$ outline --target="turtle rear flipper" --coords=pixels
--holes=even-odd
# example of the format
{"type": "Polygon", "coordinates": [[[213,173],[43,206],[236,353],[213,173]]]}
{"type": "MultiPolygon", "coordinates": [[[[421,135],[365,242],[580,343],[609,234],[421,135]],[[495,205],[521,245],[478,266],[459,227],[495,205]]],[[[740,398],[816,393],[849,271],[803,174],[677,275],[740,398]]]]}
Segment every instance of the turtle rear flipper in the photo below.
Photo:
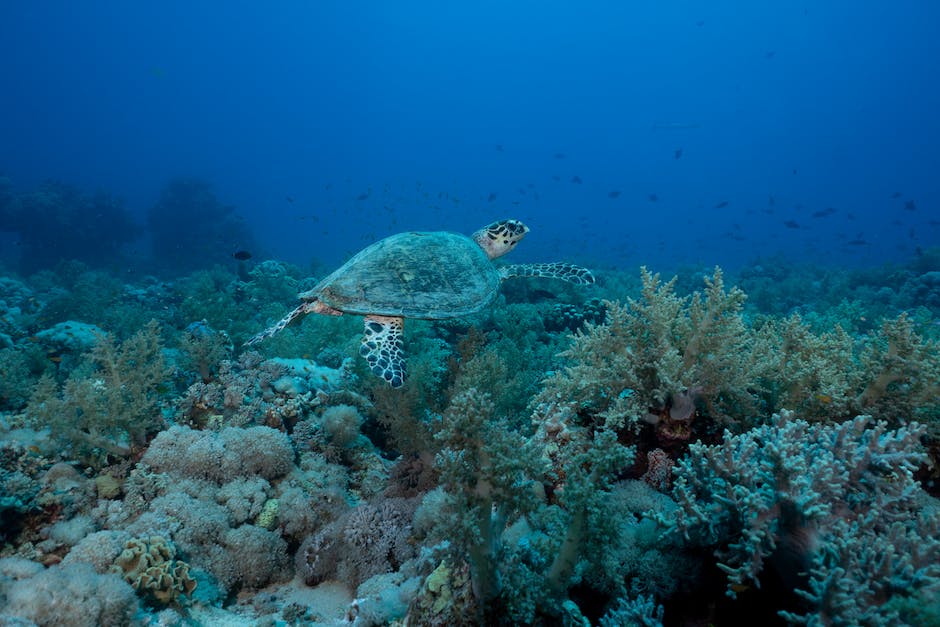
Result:
{"type": "Polygon", "coordinates": [[[524,278],[529,277],[540,277],[557,279],[580,285],[587,285],[595,283],[595,278],[589,269],[568,263],[557,262],[551,263],[521,264],[504,266],[499,269],[500,275],[503,279],[518,277],[524,278]]]}
{"type": "Polygon", "coordinates": [[[323,306],[318,305],[318,301],[311,301],[302,303],[277,323],[268,328],[247,340],[244,344],[246,347],[255,345],[281,331],[288,326],[294,323],[308,314],[318,312],[318,309],[323,306]]]}
{"type": "Polygon", "coordinates": [[[403,327],[403,319],[398,317],[370,315],[365,317],[364,324],[364,333],[359,352],[367,361],[372,372],[389,383],[391,387],[398,388],[402,386],[406,375],[402,337],[403,327]]]}

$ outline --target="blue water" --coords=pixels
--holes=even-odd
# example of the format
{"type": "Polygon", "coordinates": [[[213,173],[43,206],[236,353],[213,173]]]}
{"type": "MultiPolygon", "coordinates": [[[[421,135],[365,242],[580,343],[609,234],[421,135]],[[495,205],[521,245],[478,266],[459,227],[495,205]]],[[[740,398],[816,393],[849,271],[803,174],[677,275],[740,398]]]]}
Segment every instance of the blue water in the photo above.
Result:
{"type": "MultiPolygon", "coordinates": [[[[405,229],[470,231],[501,216],[523,219],[533,230],[515,260],[569,259],[602,266],[672,268],[689,261],[733,267],[767,255],[847,266],[909,260],[920,249],[940,244],[940,183],[937,148],[940,143],[940,43],[935,35],[940,6],[932,2],[590,2],[478,2],[462,4],[423,2],[144,3],[51,1],[1,4],[0,15],[0,171],[18,193],[51,179],[116,195],[141,224],[169,181],[180,176],[208,181],[219,200],[243,220],[252,240],[214,242],[221,258],[250,244],[254,256],[334,264],[374,239],[405,229]]],[[[0,260],[17,263],[16,231],[0,232],[0,260]]],[[[146,232],[128,245],[131,262],[150,255],[146,232]]]]}

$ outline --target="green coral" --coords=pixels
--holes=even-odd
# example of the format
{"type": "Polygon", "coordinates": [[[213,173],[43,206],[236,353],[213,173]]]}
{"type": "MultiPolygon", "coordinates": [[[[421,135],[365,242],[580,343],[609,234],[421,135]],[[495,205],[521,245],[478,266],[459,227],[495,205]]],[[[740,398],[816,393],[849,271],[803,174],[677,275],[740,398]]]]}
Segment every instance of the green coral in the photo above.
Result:
{"type": "Polygon", "coordinates": [[[488,395],[471,388],[455,397],[442,417],[442,427],[436,438],[442,445],[437,461],[441,474],[441,483],[447,493],[447,524],[456,561],[469,563],[473,590],[483,616],[501,592],[498,557],[503,533],[507,522],[539,506],[534,478],[542,474],[543,465],[537,451],[523,435],[511,430],[505,421],[494,416],[494,406],[488,395]]]}
{"type": "Polygon", "coordinates": [[[567,360],[567,366],[550,378],[535,403],[552,403],[562,399],[575,402],[580,409],[603,418],[609,428],[618,429],[649,414],[668,411],[680,396],[693,389],[714,418],[730,422],[749,416],[756,408],[756,398],[749,388],[758,357],[747,351],[749,336],[740,311],[746,296],[737,288],[726,289],[721,268],[716,268],[712,277],[705,279],[706,290],[682,298],[675,293],[676,277],[666,283],[643,267],[641,299],[628,299],[627,304],[607,301],[607,320],[601,325],[586,323],[584,329],[575,334],[571,347],[560,355],[567,360]]]}
{"type": "Polygon", "coordinates": [[[110,334],[102,335],[81,366],[75,370],[61,387],[50,374],[42,377],[34,389],[26,411],[27,420],[39,428],[49,427],[53,438],[74,455],[90,463],[99,458],[102,452],[122,456],[127,455],[133,446],[141,445],[164,424],[158,405],[160,387],[169,375],[163,358],[158,325],[153,322],[119,345],[110,334]]]}
{"type": "Polygon", "coordinates": [[[261,511],[258,515],[255,521],[255,525],[262,528],[270,530],[274,528],[277,521],[279,510],[279,500],[274,498],[267,500],[264,504],[261,511]]]}

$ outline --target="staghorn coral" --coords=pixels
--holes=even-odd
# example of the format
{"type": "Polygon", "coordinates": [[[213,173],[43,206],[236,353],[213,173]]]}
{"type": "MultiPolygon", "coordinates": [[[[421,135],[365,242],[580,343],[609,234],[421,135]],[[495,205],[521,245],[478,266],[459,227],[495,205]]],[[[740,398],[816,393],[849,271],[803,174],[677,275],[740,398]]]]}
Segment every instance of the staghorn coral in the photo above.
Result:
{"type": "Polygon", "coordinates": [[[814,553],[809,565],[809,580],[807,588],[795,591],[810,605],[801,612],[781,612],[790,623],[805,625],[935,625],[923,615],[933,613],[932,620],[936,620],[937,612],[936,601],[940,592],[940,514],[932,503],[930,512],[912,512],[898,520],[891,520],[893,512],[886,515],[874,508],[863,516],[862,521],[836,519],[826,529],[825,546],[814,553]]]}
{"type": "Polygon", "coordinates": [[[621,598],[616,607],[610,609],[599,621],[599,627],[621,627],[625,626],[636,627],[662,627],[663,623],[664,609],[662,605],[656,604],[652,596],[642,595],[634,599],[621,598]]]}
{"type": "MultiPolygon", "coordinates": [[[[778,549],[799,556],[798,571],[812,565],[807,589],[802,594],[816,603],[801,621],[813,624],[860,624],[862,616],[873,615],[887,619],[878,608],[891,592],[902,590],[908,595],[940,585],[940,543],[935,539],[937,516],[919,516],[924,494],[912,473],[927,458],[918,444],[925,428],[915,423],[890,432],[885,422],[874,422],[865,415],[838,425],[811,424],[785,411],[768,424],[736,437],[727,432],[721,445],[692,444],[689,456],[677,464],[673,494],[680,508],[660,520],[691,543],[715,548],[720,568],[728,574],[727,594],[733,598],[741,585],[758,584],[766,564],[786,564],[775,561],[778,549]],[[883,547],[892,540],[899,542],[898,553],[878,558],[857,550],[864,545],[883,547]],[[856,590],[870,591],[857,596],[856,590]]],[[[782,577],[797,577],[797,572],[781,572],[782,577]]]]}

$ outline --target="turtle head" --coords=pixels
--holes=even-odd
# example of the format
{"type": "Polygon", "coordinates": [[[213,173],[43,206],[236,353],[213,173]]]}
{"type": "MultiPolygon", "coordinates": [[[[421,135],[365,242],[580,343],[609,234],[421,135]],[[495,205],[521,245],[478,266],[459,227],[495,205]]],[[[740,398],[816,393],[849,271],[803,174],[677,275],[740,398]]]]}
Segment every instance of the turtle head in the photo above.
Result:
{"type": "Polygon", "coordinates": [[[528,233],[529,229],[520,221],[512,219],[507,219],[494,222],[476,232],[472,236],[474,240],[484,251],[489,259],[495,259],[511,251],[520,240],[528,233]]]}

